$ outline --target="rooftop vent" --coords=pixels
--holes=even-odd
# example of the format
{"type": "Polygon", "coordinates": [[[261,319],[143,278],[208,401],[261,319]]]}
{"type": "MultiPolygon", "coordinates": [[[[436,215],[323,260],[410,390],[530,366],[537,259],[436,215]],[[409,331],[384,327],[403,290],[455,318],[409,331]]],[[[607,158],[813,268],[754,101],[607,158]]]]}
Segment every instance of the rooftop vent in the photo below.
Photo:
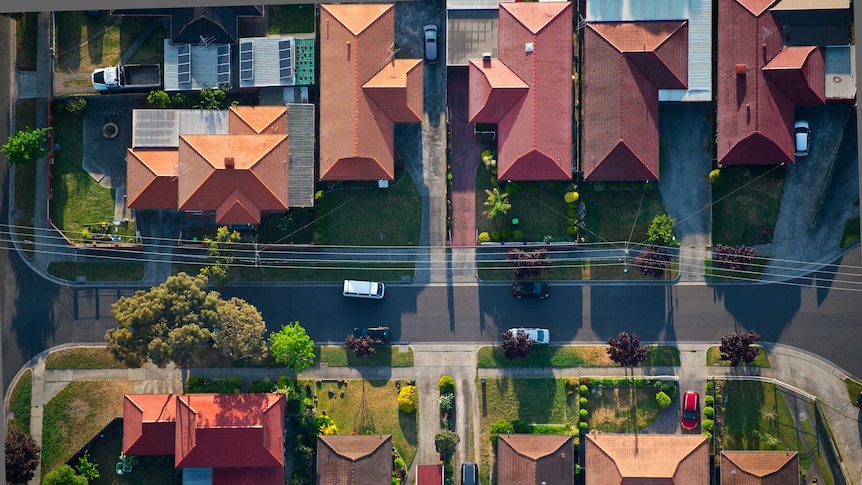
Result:
{"type": "Polygon", "coordinates": [[[225,157],[224,160],[224,165],[226,169],[233,169],[235,166],[235,162],[234,157],[225,157]]]}
{"type": "Polygon", "coordinates": [[[482,55],[482,60],[485,62],[490,62],[491,60],[492,54],[489,52],[484,52],[482,55]]]}
{"type": "Polygon", "coordinates": [[[529,54],[534,52],[534,43],[530,42],[532,43],[526,43],[525,46],[525,53],[529,54]]]}

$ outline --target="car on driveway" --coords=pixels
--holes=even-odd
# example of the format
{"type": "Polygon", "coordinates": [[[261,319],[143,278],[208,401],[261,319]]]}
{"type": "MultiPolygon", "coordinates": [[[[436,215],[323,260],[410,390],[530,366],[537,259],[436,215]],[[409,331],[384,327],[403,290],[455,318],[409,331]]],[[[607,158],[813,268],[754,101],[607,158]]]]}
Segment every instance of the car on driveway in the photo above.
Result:
{"type": "Polygon", "coordinates": [[[427,63],[434,63],[438,62],[438,30],[436,25],[432,24],[428,24],[423,27],[424,35],[425,59],[427,63]]]}
{"type": "Polygon", "coordinates": [[[688,390],[683,393],[682,400],[681,427],[686,430],[693,430],[697,428],[699,417],[699,395],[696,391],[688,390]]]}
{"type": "Polygon", "coordinates": [[[797,120],[794,125],[795,137],[795,156],[807,156],[809,151],[810,139],[810,132],[809,123],[804,120],[797,120]]]}
{"type": "Polygon", "coordinates": [[[386,343],[390,342],[391,331],[389,326],[378,326],[374,327],[354,328],[352,334],[354,337],[359,338],[365,336],[371,337],[375,342],[382,343],[386,343]]]}
{"type": "Polygon", "coordinates": [[[548,329],[519,327],[509,329],[514,337],[519,333],[524,333],[537,344],[542,345],[546,345],[550,343],[550,333],[548,329]]]}
{"type": "Polygon", "coordinates": [[[547,282],[531,281],[515,281],[512,285],[512,293],[515,298],[533,298],[544,299],[549,296],[550,288],[547,282]]]}

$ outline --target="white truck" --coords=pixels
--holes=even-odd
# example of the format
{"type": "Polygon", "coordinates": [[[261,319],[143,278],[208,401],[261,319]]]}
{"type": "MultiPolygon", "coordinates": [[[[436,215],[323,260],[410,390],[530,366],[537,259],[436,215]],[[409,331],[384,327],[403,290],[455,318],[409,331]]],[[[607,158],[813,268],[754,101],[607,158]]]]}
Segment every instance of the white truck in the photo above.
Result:
{"type": "Polygon", "coordinates": [[[120,65],[97,69],[92,72],[92,80],[93,88],[97,91],[103,92],[133,90],[158,89],[162,87],[161,67],[160,64],[134,65],[130,64],[126,65],[120,64],[120,65]]]}

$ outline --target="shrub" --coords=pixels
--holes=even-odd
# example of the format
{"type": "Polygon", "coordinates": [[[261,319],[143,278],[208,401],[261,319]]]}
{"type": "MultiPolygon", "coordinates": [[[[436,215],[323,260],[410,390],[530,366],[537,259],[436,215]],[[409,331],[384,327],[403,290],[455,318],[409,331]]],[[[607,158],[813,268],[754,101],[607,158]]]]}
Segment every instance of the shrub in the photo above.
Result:
{"type": "Polygon", "coordinates": [[[410,385],[401,387],[398,397],[398,406],[401,411],[407,413],[413,413],[416,411],[418,402],[418,395],[416,386],[410,385]]]}
{"type": "Polygon", "coordinates": [[[583,397],[582,397],[580,398],[579,399],[579,405],[580,407],[584,407],[586,406],[588,402],[587,398],[583,397]]]}
{"type": "Polygon", "coordinates": [[[521,420],[517,419],[511,421],[512,427],[514,433],[522,434],[526,434],[531,433],[531,429],[529,425],[521,420]]]}
{"type": "Polygon", "coordinates": [[[597,192],[601,192],[605,190],[606,186],[605,182],[595,182],[593,185],[594,190],[597,192]]]}
{"type": "Polygon", "coordinates": [[[86,98],[79,96],[74,96],[59,106],[61,110],[71,114],[80,114],[85,108],[87,104],[86,98]]]}
{"type": "Polygon", "coordinates": [[[711,440],[713,438],[713,434],[712,433],[707,431],[703,431],[702,434],[702,435],[706,436],[708,440],[711,440]]]}
{"type": "Polygon", "coordinates": [[[678,244],[675,237],[674,228],[675,220],[666,214],[659,214],[654,217],[647,231],[648,240],[649,244],[659,246],[677,246],[678,244]]]}
{"type": "Polygon", "coordinates": [[[566,390],[573,390],[577,389],[578,385],[578,379],[574,377],[567,377],[564,379],[564,383],[566,390]]]}
{"type": "Polygon", "coordinates": [[[478,238],[478,242],[481,243],[491,242],[491,237],[489,232],[485,231],[479,233],[478,238]]]}
{"type": "Polygon", "coordinates": [[[610,387],[613,386],[614,386],[614,379],[612,378],[602,378],[600,381],[601,385],[610,387]]]}
{"type": "Polygon", "coordinates": [[[672,400],[674,399],[677,393],[677,385],[673,382],[666,382],[662,387],[662,391],[672,400]]]}
{"type": "Polygon", "coordinates": [[[511,422],[505,419],[501,419],[492,424],[490,428],[490,441],[493,447],[496,451],[497,447],[497,439],[499,434],[514,433],[514,428],[511,422]]]}
{"type": "Polygon", "coordinates": [[[705,396],[705,405],[710,407],[714,405],[714,400],[713,396],[709,395],[705,396]]]}
{"type": "Polygon", "coordinates": [[[505,186],[505,192],[509,194],[514,194],[518,192],[519,188],[517,184],[513,182],[507,182],[505,186]]]}
{"type": "Polygon", "coordinates": [[[709,180],[710,184],[716,187],[720,187],[723,186],[724,180],[724,174],[720,169],[716,168],[709,172],[709,180]]]}
{"type": "Polygon", "coordinates": [[[662,389],[663,384],[662,382],[657,380],[653,385],[654,388],[656,393],[660,392],[662,389]]]}
{"type": "Polygon", "coordinates": [[[512,240],[517,242],[521,242],[525,240],[525,235],[524,231],[519,229],[515,229],[512,234],[512,240]]]}
{"type": "Polygon", "coordinates": [[[588,388],[586,384],[581,384],[579,387],[579,392],[580,394],[584,394],[588,393],[588,388]]]}
{"type": "Polygon", "coordinates": [[[668,407],[671,403],[671,399],[667,394],[662,391],[660,391],[660,392],[656,394],[656,400],[660,407],[664,408],[668,407]]]}
{"type": "Polygon", "coordinates": [[[580,376],[580,383],[582,384],[589,385],[589,384],[591,381],[590,377],[586,376],[582,376],[581,378],[580,376]]]}
{"type": "Polygon", "coordinates": [[[400,457],[396,457],[398,458],[395,458],[394,463],[396,469],[400,470],[405,468],[405,464],[404,460],[400,457]]]}
{"type": "Polygon", "coordinates": [[[585,421],[581,421],[578,425],[579,430],[582,432],[586,432],[589,430],[589,426],[587,422],[585,421]]]}
{"type": "Polygon", "coordinates": [[[281,375],[277,380],[276,384],[276,388],[281,389],[290,388],[291,386],[291,381],[289,377],[287,376],[281,375]]]}
{"type": "Polygon", "coordinates": [[[155,108],[159,108],[161,109],[168,108],[171,104],[171,100],[169,94],[162,90],[154,90],[149,93],[146,98],[148,103],[155,108]]]}
{"type": "Polygon", "coordinates": [[[581,410],[580,408],[579,414],[581,421],[586,421],[588,414],[588,410],[583,408],[581,410]]]}
{"type": "Polygon", "coordinates": [[[710,380],[711,381],[707,381],[706,386],[706,393],[708,394],[712,394],[714,391],[714,381],[710,380]]]}
{"type": "Polygon", "coordinates": [[[454,407],[454,395],[450,392],[440,396],[439,401],[439,405],[441,410],[445,413],[451,412],[454,407]]]}
{"type": "Polygon", "coordinates": [[[713,419],[714,417],[714,408],[709,406],[705,406],[703,410],[704,417],[708,419],[713,419]]]}
{"type": "Polygon", "coordinates": [[[269,377],[265,377],[262,381],[252,381],[249,387],[249,393],[269,393],[275,391],[276,387],[271,381],[269,377]]]}
{"type": "Polygon", "coordinates": [[[564,199],[567,204],[572,204],[578,201],[579,197],[579,196],[578,192],[574,191],[569,191],[571,192],[566,192],[564,196],[564,199]]]}
{"type": "Polygon", "coordinates": [[[645,378],[635,378],[633,382],[635,386],[642,386],[646,385],[647,382],[645,378]]]}
{"type": "Polygon", "coordinates": [[[501,235],[503,241],[512,241],[513,237],[513,233],[512,229],[506,228],[502,230],[501,235]]]}
{"type": "Polygon", "coordinates": [[[490,235],[491,241],[498,242],[502,241],[502,236],[501,232],[496,230],[491,230],[490,235]]]}
{"type": "Polygon", "coordinates": [[[455,385],[454,379],[451,376],[445,375],[439,378],[438,383],[438,387],[441,395],[452,393],[454,393],[455,385]]]}
{"type": "Polygon", "coordinates": [[[701,424],[703,430],[708,432],[712,432],[714,428],[714,421],[711,419],[704,419],[701,424]]]}

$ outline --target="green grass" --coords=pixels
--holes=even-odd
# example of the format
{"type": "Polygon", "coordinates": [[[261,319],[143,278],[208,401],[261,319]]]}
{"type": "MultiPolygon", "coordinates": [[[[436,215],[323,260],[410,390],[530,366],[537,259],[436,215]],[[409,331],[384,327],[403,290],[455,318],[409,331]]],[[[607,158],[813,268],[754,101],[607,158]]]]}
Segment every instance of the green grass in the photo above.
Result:
{"type": "Polygon", "coordinates": [[[576,393],[572,395],[567,394],[564,379],[552,379],[486,378],[484,386],[477,378],[475,384],[477,389],[481,431],[479,457],[481,483],[489,483],[489,468],[490,458],[489,431],[491,424],[501,419],[510,420],[519,419],[528,424],[551,424],[576,425],[578,421],[576,393]]]}
{"type": "Polygon", "coordinates": [[[728,395],[726,407],[722,417],[722,450],[790,450],[799,452],[800,469],[807,470],[809,464],[809,458],[802,446],[795,422],[789,408],[780,391],[774,384],[755,381],[724,381],[724,393],[728,395]]]}
{"type": "Polygon", "coordinates": [[[132,261],[112,262],[50,262],[48,268],[48,273],[52,275],[67,281],[75,281],[78,276],[86,276],[87,281],[140,281],[144,275],[144,262],[132,261]]]}
{"type": "Polygon", "coordinates": [[[22,374],[11,393],[9,403],[9,410],[14,416],[10,423],[13,423],[30,435],[30,415],[32,396],[32,373],[30,369],[26,369],[22,374]]]}
{"type": "MultiPolygon", "coordinates": [[[[34,244],[35,191],[36,171],[36,162],[15,166],[15,207],[19,212],[19,216],[14,222],[18,239],[24,249],[25,253],[29,258],[33,258],[34,244]]],[[[16,102],[16,113],[15,127],[16,131],[36,127],[36,99],[23,99],[16,102]]]]}
{"type": "Polygon", "coordinates": [[[322,410],[335,421],[339,434],[361,433],[369,430],[374,434],[391,434],[394,446],[398,451],[408,467],[412,464],[418,445],[419,419],[418,413],[409,414],[400,412],[397,403],[398,391],[395,386],[395,382],[390,380],[347,380],[347,386],[340,386],[335,382],[325,381],[318,387],[314,381],[299,380],[299,389],[304,397],[307,393],[304,384],[309,383],[318,397],[317,410],[319,414],[322,410]],[[328,397],[331,389],[334,397],[328,397]]]}
{"type": "MultiPolygon", "coordinates": [[[[412,278],[415,270],[413,262],[370,263],[341,262],[312,263],[297,261],[291,265],[256,268],[252,267],[233,267],[230,271],[230,281],[341,281],[345,279],[355,279],[381,281],[400,281],[402,276],[408,276],[412,278]]],[[[173,274],[184,272],[191,274],[197,274],[202,266],[200,265],[175,263],[171,266],[173,274]]]]}
{"type": "Polygon", "coordinates": [[[38,13],[32,12],[20,14],[22,15],[16,19],[16,69],[20,71],[37,71],[37,49],[34,48],[37,42],[37,33],[38,13]]]}
{"type": "Polygon", "coordinates": [[[105,347],[71,347],[73,348],[62,349],[49,353],[46,359],[46,369],[106,369],[127,368],[128,366],[124,363],[115,359],[105,347]]]}
{"type": "Polygon", "coordinates": [[[268,35],[274,35],[300,33],[314,33],[314,4],[308,4],[306,5],[267,5],[266,7],[269,17],[268,35]]]}
{"type": "MultiPolygon", "coordinates": [[[[123,415],[123,396],[134,391],[134,381],[75,381],[70,383],[52,398],[44,407],[43,424],[42,462],[41,469],[43,474],[47,473],[69,460],[87,442],[114,419],[123,415]]],[[[110,470],[102,470],[106,474],[110,470]]]]}
{"type": "Polygon", "coordinates": [[[390,346],[380,345],[375,347],[375,354],[361,358],[355,358],[350,350],[342,346],[323,346],[315,348],[317,359],[321,363],[325,362],[329,367],[411,367],[414,365],[412,348],[408,347],[407,352],[401,352],[397,346],[390,346]]]}
{"type": "Polygon", "coordinates": [[[849,219],[846,224],[840,243],[840,248],[842,249],[846,248],[860,240],[860,217],[857,216],[849,219]]]}
{"type": "MultiPolygon", "coordinates": [[[[720,359],[721,354],[719,346],[712,346],[707,350],[706,359],[706,365],[711,366],[718,366],[729,367],[731,362],[720,359]]],[[[760,346],[755,346],[760,349],[760,351],[755,359],[752,363],[740,362],[739,366],[746,367],[762,367],[767,368],[771,367],[766,349],[760,346]]]]}
{"type": "Polygon", "coordinates": [[[706,279],[710,281],[726,281],[749,280],[757,280],[761,279],[768,264],[767,259],[762,257],[754,257],[748,269],[744,270],[738,270],[718,268],[712,259],[708,258],[704,260],[705,274],[706,279]]]}
{"type": "Polygon", "coordinates": [[[848,377],[849,378],[845,378],[845,383],[848,393],[850,401],[855,404],[857,397],[862,390],[862,383],[856,381],[848,377]]]}
{"type": "Polygon", "coordinates": [[[785,166],[766,165],[764,166],[729,166],[722,169],[724,173],[724,184],[720,187],[713,187],[712,192],[713,199],[712,214],[712,242],[736,246],[741,244],[752,245],[771,241],[778,216],[785,178],[786,170],[785,166]]]}
{"type": "Polygon", "coordinates": [[[657,185],[653,183],[648,184],[638,183],[606,183],[604,190],[596,191],[596,184],[584,183],[578,187],[580,199],[586,205],[586,230],[582,229],[579,234],[589,242],[622,242],[645,243],[647,239],[647,230],[652,220],[656,215],[665,214],[666,210],[657,185]]]}
{"type": "Polygon", "coordinates": [[[646,428],[655,421],[661,410],[655,398],[655,389],[651,386],[615,386],[597,388],[596,393],[587,395],[588,422],[591,429],[596,429],[603,432],[632,432],[642,430],[646,428]]]}
{"type": "Polygon", "coordinates": [[[421,198],[412,180],[406,172],[402,172],[402,176],[387,189],[369,188],[368,184],[350,183],[344,182],[341,187],[360,187],[362,188],[336,190],[327,192],[324,197],[315,202],[315,217],[325,228],[325,244],[348,246],[416,246],[419,242],[421,215],[421,198]]]}
{"type": "MultiPolygon", "coordinates": [[[[500,346],[483,346],[478,350],[477,364],[478,368],[544,367],[560,368],[565,367],[615,367],[619,365],[610,360],[606,351],[607,346],[534,346],[528,356],[522,359],[508,360],[505,356],[500,346]]],[[[652,346],[645,366],[680,366],[679,350],[672,346],[652,346]]]]}

